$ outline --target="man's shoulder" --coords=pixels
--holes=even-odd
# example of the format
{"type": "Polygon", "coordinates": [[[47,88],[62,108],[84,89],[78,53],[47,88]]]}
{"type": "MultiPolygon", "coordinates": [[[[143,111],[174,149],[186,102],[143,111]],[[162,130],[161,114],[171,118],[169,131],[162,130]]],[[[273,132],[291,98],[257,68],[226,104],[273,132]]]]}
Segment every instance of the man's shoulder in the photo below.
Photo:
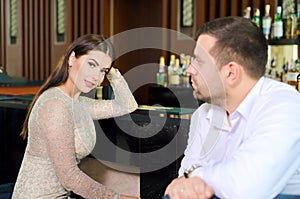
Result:
{"type": "Polygon", "coordinates": [[[207,114],[211,107],[211,104],[207,103],[204,103],[200,105],[194,112],[194,114],[207,114]]]}
{"type": "Polygon", "coordinates": [[[274,99],[288,100],[300,100],[300,94],[295,88],[295,86],[292,86],[285,83],[274,80],[267,78],[266,78],[264,82],[260,91],[260,96],[262,97],[274,99]]]}
{"type": "Polygon", "coordinates": [[[285,114],[291,114],[288,112],[293,112],[300,109],[300,94],[295,88],[295,87],[288,85],[288,84],[277,81],[276,80],[266,79],[263,84],[257,97],[253,109],[262,112],[271,114],[273,113],[281,117],[285,114]]]}

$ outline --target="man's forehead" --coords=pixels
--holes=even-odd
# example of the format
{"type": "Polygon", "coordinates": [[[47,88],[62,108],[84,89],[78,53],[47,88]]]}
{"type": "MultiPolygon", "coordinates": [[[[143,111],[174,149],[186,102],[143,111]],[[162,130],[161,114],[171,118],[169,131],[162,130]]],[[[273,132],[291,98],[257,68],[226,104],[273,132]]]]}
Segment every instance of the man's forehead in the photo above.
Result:
{"type": "Polygon", "coordinates": [[[214,45],[217,40],[217,39],[209,35],[205,34],[204,35],[200,35],[197,40],[196,45],[194,52],[195,56],[197,56],[197,54],[203,54],[208,55],[210,50],[214,45]]]}

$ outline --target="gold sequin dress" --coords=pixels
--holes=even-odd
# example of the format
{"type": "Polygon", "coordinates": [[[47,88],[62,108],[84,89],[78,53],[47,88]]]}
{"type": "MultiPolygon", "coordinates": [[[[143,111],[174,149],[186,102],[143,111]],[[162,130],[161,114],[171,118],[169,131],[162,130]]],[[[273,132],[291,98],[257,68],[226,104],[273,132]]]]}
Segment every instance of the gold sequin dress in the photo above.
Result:
{"type": "Polygon", "coordinates": [[[96,132],[93,120],[101,119],[119,116],[126,114],[133,111],[137,108],[137,104],[126,82],[117,70],[117,73],[108,78],[114,91],[115,98],[112,100],[96,100],[81,96],[76,100],[72,99],[58,87],[51,88],[44,92],[39,98],[33,108],[29,119],[28,128],[28,142],[13,194],[12,199],[36,199],[40,198],[44,199],[65,198],[69,198],[70,192],[71,191],[85,198],[119,198],[119,193],[95,181],[84,173],[77,167],[80,160],[90,154],[94,147],[96,142],[96,132]]]}

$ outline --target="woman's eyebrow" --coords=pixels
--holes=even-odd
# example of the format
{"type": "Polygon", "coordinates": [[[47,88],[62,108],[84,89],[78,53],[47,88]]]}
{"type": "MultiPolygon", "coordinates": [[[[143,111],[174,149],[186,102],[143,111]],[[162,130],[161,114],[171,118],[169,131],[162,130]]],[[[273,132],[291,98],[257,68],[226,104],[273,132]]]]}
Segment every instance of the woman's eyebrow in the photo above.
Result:
{"type": "Polygon", "coordinates": [[[91,58],[89,59],[95,62],[98,67],[99,65],[99,64],[95,59],[91,58]]]}

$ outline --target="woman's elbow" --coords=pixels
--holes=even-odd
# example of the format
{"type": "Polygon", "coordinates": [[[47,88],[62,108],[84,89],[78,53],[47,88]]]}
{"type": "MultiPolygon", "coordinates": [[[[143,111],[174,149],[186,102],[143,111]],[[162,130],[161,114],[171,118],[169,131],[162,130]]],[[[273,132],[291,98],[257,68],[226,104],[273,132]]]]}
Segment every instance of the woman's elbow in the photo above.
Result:
{"type": "Polygon", "coordinates": [[[129,112],[131,112],[135,111],[138,107],[138,105],[136,101],[133,101],[135,102],[131,104],[133,105],[129,106],[129,112]]]}

